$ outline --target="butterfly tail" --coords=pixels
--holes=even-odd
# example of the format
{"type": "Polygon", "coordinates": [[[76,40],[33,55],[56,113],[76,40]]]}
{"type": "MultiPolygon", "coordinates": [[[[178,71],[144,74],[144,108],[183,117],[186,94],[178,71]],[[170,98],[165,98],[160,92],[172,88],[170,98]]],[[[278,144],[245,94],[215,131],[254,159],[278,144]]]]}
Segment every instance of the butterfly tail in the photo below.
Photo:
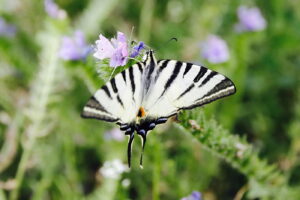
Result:
{"type": "Polygon", "coordinates": [[[143,130],[141,131],[140,131],[137,133],[141,136],[142,142],[142,150],[140,160],[140,167],[143,168],[143,155],[146,142],[146,140],[147,132],[143,130]]]}
{"type": "Polygon", "coordinates": [[[134,139],[134,132],[131,132],[129,136],[128,146],[127,151],[128,165],[129,169],[131,166],[131,157],[132,147],[132,143],[134,139]]]}

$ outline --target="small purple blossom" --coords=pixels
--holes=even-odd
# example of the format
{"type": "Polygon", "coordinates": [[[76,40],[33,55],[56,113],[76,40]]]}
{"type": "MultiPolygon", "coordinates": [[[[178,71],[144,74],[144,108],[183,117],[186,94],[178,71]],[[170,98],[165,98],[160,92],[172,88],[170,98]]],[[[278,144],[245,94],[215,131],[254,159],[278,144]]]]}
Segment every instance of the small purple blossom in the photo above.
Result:
{"type": "Polygon", "coordinates": [[[45,10],[50,17],[57,19],[65,19],[67,15],[65,11],[65,10],[59,8],[59,6],[52,0],[44,0],[44,2],[45,10]]]}
{"type": "Polygon", "coordinates": [[[76,31],[73,36],[74,37],[69,37],[67,36],[63,37],[61,46],[59,52],[59,57],[60,57],[64,60],[78,60],[83,59],[87,56],[91,49],[87,44],[86,45],[84,34],[80,31],[76,31]]]}
{"type": "Polygon", "coordinates": [[[105,133],[104,135],[106,140],[110,140],[123,141],[125,139],[125,135],[124,134],[120,129],[116,128],[115,128],[111,130],[106,132],[105,133]]]}
{"type": "Polygon", "coordinates": [[[238,32],[251,31],[259,31],[264,30],[267,24],[266,20],[264,18],[261,13],[259,9],[255,7],[251,8],[243,6],[240,6],[238,9],[237,14],[239,19],[239,23],[235,27],[238,32]]]}
{"type": "Polygon", "coordinates": [[[206,59],[211,63],[217,64],[218,63],[222,63],[228,60],[230,56],[229,55],[229,50],[226,41],[215,35],[211,35],[203,42],[202,42],[200,46],[202,50],[202,57],[206,59]]]}
{"type": "Polygon", "coordinates": [[[145,48],[145,46],[144,42],[140,41],[137,45],[134,46],[132,51],[130,57],[134,58],[134,57],[138,56],[140,51],[145,48]]]}
{"type": "Polygon", "coordinates": [[[110,66],[112,67],[123,66],[127,63],[128,57],[128,49],[127,40],[125,34],[121,32],[117,32],[117,39],[113,38],[110,41],[105,37],[101,34],[100,33],[99,40],[96,41],[96,46],[94,56],[95,57],[101,60],[106,59],[106,58],[110,59],[110,66]]]}
{"type": "Polygon", "coordinates": [[[202,200],[202,196],[200,192],[196,191],[193,191],[191,195],[188,196],[181,199],[182,200],[202,200]]]}
{"type": "Polygon", "coordinates": [[[7,23],[4,19],[0,17],[0,36],[11,37],[15,36],[16,31],[16,27],[13,25],[7,23]]]}

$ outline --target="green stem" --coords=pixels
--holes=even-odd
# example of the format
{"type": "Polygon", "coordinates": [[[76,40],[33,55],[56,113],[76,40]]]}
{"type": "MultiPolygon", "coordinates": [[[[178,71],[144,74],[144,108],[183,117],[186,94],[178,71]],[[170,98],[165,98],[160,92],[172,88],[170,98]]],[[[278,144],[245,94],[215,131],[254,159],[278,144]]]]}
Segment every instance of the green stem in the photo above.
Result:
{"type": "Polygon", "coordinates": [[[154,153],[154,165],[153,174],[152,179],[153,177],[152,183],[153,181],[152,199],[154,200],[158,200],[160,199],[159,194],[159,184],[160,180],[161,162],[161,142],[157,140],[159,139],[156,137],[152,139],[156,140],[154,142],[154,149],[153,147],[154,153]]]}
{"type": "Polygon", "coordinates": [[[139,38],[143,40],[146,43],[150,42],[149,41],[151,31],[152,25],[151,27],[154,10],[155,4],[155,0],[147,0],[145,1],[144,1],[140,16],[139,31],[139,38]]]}

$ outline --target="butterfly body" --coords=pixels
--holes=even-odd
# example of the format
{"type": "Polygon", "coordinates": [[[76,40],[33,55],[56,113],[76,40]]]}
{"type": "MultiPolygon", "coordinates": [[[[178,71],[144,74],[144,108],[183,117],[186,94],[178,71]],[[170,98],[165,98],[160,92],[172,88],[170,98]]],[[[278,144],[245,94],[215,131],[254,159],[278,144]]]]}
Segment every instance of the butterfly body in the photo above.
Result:
{"type": "MultiPolygon", "coordinates": [[[[92,96],[83,109],[82,116],[86,118],[94,118],[105,121],[117,123],[125,134],[129,135],[128,152],[128,162],[130,167],[131,147],[135,131],[142,139],[144,148],[148,131],[154,129],[156,125],[165,123],[169,117],[176,115],[180,110],[189,109],[203,105],[220,98],[233,94],[236,90],[232,81],[226,77],[216,72],[200,66],[189,63],[173,60],[161,60],[157,61],[152,50],[146,52],[146,57],[143,62],[137,63],[118,74],[92,96]]],[[[142,163],[142,155],[141,157],[141,165],[142,163]]]]}

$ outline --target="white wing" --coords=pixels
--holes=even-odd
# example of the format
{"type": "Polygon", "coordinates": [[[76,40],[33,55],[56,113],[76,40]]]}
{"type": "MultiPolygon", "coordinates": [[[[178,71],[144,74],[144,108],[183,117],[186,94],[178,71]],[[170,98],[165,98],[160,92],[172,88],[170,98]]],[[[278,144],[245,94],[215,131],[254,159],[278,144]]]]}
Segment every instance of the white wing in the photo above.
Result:
{"type": "Polygon", "coordinates": [[[226,77],[216,72],[201,66],[174,60],[160,60],[157,65],[155,76],[155,83],[151,85],[149,91],[142,104],[148,114],[148,116],[152,118],[169,117],[176,114],[180,109],[190,109],[210,102],[215,100],[235,93],[236,89],[232,81],[226,77]]]}
{"type": "Polygon", "coordinates": [[[141,104],[141,98],[142,86],[141,81],[143,69],[143,63],[138,63],[125,70],[118,74],[113,78],[105,85],[94,94],[87,103],[84,108],[82,113],[82,117],[89,118],[94,118],[111,122],[118,122],[122,124],[126,124],[135,121],[138,109],[141,104]]]}

